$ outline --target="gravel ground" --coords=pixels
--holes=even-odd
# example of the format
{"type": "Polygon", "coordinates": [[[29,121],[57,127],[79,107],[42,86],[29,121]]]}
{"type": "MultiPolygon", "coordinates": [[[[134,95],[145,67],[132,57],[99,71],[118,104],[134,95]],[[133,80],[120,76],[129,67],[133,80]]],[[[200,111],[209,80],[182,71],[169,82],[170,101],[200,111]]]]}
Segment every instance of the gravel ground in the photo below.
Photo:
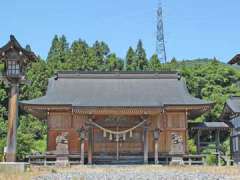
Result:
{"type": "Polygon", "coordinates": [[[138,174],[132,173],[115,173],[101,174],[103,173],[90,174],[73,172],[71,173],[61,173],[51,174],[34,178],[34,180],[78,180],[76,179],[83,180],[174,180],[172,179],[181,180],[217,180],[232,179],[223,176],[204,174],[206,173],[136,173],[138,174]]]}
{"type": "Polygon", "coordinates": [[[151,168],[145,169],[146,170],[136,168],[128,167],[121,168],[116,167],[112,168],[113,167],[105,167],[105,171],[100,171],[96,167],[96,170],[86,171],[82,170],[78,171],[75,170],[70,172],[58,172],[32,178],[34,179],[32,180],[225,180],[225,179],[229,180],[236,179],[229,176],[210,173],[201,172],[197,172],[175,171],[170,168],[169,170],[165,168],[164,170],[152,170],[151,168]]]}

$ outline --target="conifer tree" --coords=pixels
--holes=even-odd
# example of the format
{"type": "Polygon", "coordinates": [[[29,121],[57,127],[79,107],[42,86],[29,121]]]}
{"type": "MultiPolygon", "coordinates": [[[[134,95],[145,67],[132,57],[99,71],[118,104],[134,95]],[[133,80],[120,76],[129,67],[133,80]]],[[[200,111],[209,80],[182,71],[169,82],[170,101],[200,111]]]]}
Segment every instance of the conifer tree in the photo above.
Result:
{"type": "Polygon", "coordinates": [[[145,49],[143,48],[143,44],[141,40],[139,40],[137,46],[136,53],[135,51],[136,55],[136,69],[134,66],[134,70],[139,70],[141,71],[147,68],[148,61],[146,55],[145,49]]]}
{"type": "Polygon", "coordinates": [[[73,42],[70,49],[70,56],[67,62],[68,68],[68,69],[73,70],[86,70],[88,65],[87,63],[88,55],[88,44],[84,41],[80,39],[78,40],[73,42]]]}
{"type": "Polygon", "coordinates": [[[69,57],[69,46],[65,36],[63,35],[60,37],[59,38],[56,34],[53,39],[52,44],[50,48],[50,50],[48,54],[47,60],[48,64],[52,67],[53,72],[59,70],[64,69],[64,65],[69,57]]]}
{"type": "Polygon", "coordinates": [[[130,71],[135,69],[133,68],[136,57],[135,53],[132,47],[130,46],[127,52],[126,59],[126,70],[129,71],[130,71]]]}
{"type": "Polygon", "coordinates": [[[108,54],[109,56],[110,50],[108,46],[105,42],[101,42],[97,41],[93,44],[93,47],[92,47],[95,52],[95,59],[97,66],[98,69],[100,70],[104,69],[104,65],[106,62],[106,58],[108,54]]]}

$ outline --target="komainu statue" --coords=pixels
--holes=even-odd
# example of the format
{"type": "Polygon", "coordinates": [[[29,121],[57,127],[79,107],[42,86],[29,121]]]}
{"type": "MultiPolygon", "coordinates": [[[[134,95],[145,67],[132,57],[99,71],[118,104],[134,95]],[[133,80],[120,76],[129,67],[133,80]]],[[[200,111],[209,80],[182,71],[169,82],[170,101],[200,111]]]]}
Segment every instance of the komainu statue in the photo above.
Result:
{"type": "Polygon", "coordinates": [[[68,151],[68,132],[64,132],[62,133],[56,137],[56,154],[66,154],[70,153],[68,151]]]}
{"type": "Polygon", "coordinates": [[[175,155],[183,155],[185,153],[184,150],[184,146],[182,136],[176,133],[171,133],[171,147],[170,154],[175,155]]]}

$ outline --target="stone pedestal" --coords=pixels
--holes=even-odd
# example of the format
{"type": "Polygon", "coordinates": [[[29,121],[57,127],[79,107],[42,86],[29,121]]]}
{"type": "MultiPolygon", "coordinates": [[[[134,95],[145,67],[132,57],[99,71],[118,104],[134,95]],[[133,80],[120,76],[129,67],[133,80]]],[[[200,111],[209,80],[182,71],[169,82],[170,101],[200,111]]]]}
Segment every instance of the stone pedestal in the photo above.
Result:
{"type": "Polygon", "coordinates": [[[58,166],[63,167],[69,166],[69,161],[67,155],[66,157],[62,156],[60,156],[56,158],[56,164],[54,165],[58,166]]]}
{"type": "Polygon", "coordinates": [[[170,165],[184,165],[184,162],[182,157],[178,156],[174,157],[172,157],[172,159],[170,163],[170,165]]]}
{"type": "Polygon", "coordinates": [[[30,165],[29,163],[21,162],[4,162],[0,163],[0,172],[9,173],[21,173],[27,171],[27,170],[30,165]]]}

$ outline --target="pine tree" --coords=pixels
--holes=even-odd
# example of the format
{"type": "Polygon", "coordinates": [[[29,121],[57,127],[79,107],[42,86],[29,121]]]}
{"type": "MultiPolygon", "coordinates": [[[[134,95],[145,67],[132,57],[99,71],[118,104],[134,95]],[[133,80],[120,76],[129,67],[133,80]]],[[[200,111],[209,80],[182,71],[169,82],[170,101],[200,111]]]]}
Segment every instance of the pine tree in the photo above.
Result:
{"type": "Polygon", "coordinates": [[[93,44],[93,47],[92,47],[95,52],[95,58],[98,69],[102,70],[103,68],[104,70],[104,65],[106,62],[106,57],[109,55],[110,51],[109,47],[108,46],[105,42],[101,42],[97,41],[93,44]]]}
{"type": "Polygon", "coordinates": [[[51,66],[53,71],[55,71],[59,70],[64,69],[64,62],[65,64],[69,56],[69,46],[65,36],[63,35],[60,37],[59,38],[56,34],[53,39],[52,44],[50,50],[48,54],[47,61],[50,66],[51,66]]]}
{"type": "Polygon", "coordinates": [[[132,47],[130,46],[127,52],[126,59],[126,70],[129,71],[134,70],[133,63],[135,62],[136,56],[134,51],[132,47]]]}
{"type": "Polygon", "coordinates": [[[161,64],[159,59],[157,55],[158,54],[154,54],[150,59],[148,65],[148,69],[152,71],[157,71],[161,69],[161,64]]]}
{"type": "Polygon", "coordinates": [[[136,62],[135,64],[137,65],[135,69],[133,70],[141,70],[139,71],[146,69],[147,67],[148,61],[146,55],[145,49],[143,48],[143,44],[141,40],[139,40],[137,45],[136,54],[136,62]]]}
{"type": "Polygon", "coordinates": [[[88,44],[84,41],[80,39],[78,41],[74,41],[71,46],[70,53],[70,57],[68,61],[67,60],[68,69],[73,70],[86,70],[88,65],[87,63],[88,55],[88,44]]]}

